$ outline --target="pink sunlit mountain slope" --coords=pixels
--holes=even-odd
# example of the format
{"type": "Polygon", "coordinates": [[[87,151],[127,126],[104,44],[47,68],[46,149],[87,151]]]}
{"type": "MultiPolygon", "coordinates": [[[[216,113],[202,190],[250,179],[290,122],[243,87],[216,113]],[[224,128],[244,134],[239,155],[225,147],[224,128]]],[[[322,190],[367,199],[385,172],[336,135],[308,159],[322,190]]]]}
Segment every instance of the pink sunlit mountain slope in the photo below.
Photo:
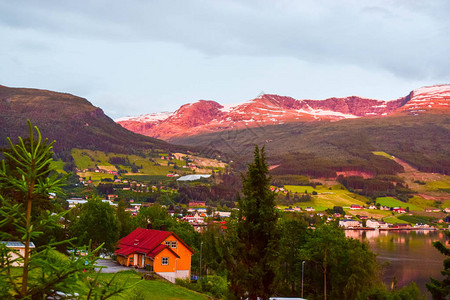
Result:
{"type": "Polygon", "coordinates": [[[172,113],[149,114],[136,117],[128,117],[117,119],[116,122],[131,131],[145,135],[166,140],[173,138],[232,129],[299,122],[323,120],[337,121],[341,119],[379,117],[402,114],[415,115],[423,113],[448,113],[450,100],[450,85],[439,85],[420,88],[413,91],[407,96],[394,100],[387,101],[370,99],[354,96],[343,98],[331,98],[323,100],[298,100],[290,97],[268,94],[264,94],[259,97],[244,103],[224,106],[214,101],[201,100],[181,106],[178,110],[172,113]]]}

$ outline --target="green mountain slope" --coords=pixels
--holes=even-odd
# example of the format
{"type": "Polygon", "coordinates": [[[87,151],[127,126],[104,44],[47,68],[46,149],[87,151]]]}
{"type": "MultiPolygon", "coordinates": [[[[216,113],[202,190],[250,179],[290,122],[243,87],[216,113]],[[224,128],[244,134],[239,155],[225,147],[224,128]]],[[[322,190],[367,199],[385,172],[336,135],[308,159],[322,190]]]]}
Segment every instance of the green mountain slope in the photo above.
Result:
{"type": "Polygon", "coordinates": [[[43,136],[57,141],[54,148],[56,153],[65,156],[69,155],[72,148],[88,149],[119,153],[135,153],[142,150],[151,149],[159,149],[167,151],[183,151],[187,148],[172,145],[163,141],[133,133],[120,126],[107,116],[101,109],[94,106],[85,99],[68,94],[36,89],[11,88],[0,85],[0,147],[5,147],[7,137],[27,136],[27,128],[26,119],[30,119],[33,125],[38,126],[43,136]]]}
{"type": "Polygon", "coordinates": [[[272,174],[305,174],[321,177],[331,177],[336,176],[336,171],[348,171],[353,170],[375,174],[392,174],[402,171],[404,168],[389,158],[373,154],[373,151],[384,151],[402,159],[422,171],[450,174],[450,116],[445,114],[423,114],[415,116],[399,116],[380,118],[350,119],[336,122],[323,121],[319,122],[309,122],[252,128],[179,138],[172,140],[178,144],[203,146],[224,152],[230,160],[235,160],[241,157],[243,161],[247,160],[252,152],[253,144],[265,145],[270,162],[273,166],[272,174]]]}

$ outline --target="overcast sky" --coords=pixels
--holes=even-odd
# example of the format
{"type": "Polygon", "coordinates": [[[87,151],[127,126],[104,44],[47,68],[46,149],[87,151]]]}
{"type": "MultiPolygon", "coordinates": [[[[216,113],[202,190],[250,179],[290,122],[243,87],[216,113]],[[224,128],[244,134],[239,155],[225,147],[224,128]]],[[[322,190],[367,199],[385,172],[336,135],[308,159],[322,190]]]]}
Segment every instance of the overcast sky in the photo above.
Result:
{"type": "Polygon", "coordinates": [[[222,104],[240,103],[255,98],[262,92],[289,96],[299,99],[323,99],[334,96],[342,97],[351,95],[388,100],[407,95],[411,90],[426,85],[450,83],[450,1],[446,0],[379,0],[329,1],[247,0],[240,1],[196,0],[134,0],[22,1],[0,0],[0,85],[39,88],[69,93],[86,98],[112,118],[155,112],[176,110],[180,105],[202,99],[214,100],[222,104]]]}

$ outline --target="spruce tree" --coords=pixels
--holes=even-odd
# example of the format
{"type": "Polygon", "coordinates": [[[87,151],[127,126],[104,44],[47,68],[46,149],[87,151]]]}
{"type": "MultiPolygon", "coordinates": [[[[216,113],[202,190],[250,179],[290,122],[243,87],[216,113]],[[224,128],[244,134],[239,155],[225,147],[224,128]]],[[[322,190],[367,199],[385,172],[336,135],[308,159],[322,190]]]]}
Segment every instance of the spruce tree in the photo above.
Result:
{"type": "Polygon", "coordinates": [[[235,229],[234,243],[230,252],[231,258],[228,263],[229,271],[228,273],[231,289],[235,297],[240,298],[257,299],[257,297],[267,299],[273,294],[274,288],[275,267],[273,263],[275,260],[278,242],[278,236],[276,228],[277,224],[277,214],[275,208],[275,195],[270,189],[270,178],[268,175],[268,168],[265,161],[264,147],[260,150],[256,145],[254,153],[254,160],[248,167],[247,175],[243,177],[243,198],[238,200],[239,211],[237,223],[235,229]]]}
{"type": "MultiPolygon", "coordinates": [[[[442,281],[432,278],[430,277],[431,283],[425,285],[432,295],[433,299],[439,300],[442,299],[450,299],[450,248],[446,247],[441,241],[437,241],[433,242],[433,246],[447,258],[443,261],[444,269],[440,272],[444,277],[442,281]]],[[[443,232],[449,237],[450,237],[450,232],[443,232]]]]}

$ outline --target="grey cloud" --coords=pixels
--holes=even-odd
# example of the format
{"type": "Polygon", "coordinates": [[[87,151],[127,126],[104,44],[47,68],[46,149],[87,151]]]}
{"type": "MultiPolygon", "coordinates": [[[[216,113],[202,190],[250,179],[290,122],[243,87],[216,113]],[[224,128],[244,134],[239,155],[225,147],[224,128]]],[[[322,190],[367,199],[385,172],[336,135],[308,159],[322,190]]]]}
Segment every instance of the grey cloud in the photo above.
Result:
{"type": "Polygon", "coordinates": [[[208,55],[228,55],[290,57],[321,64],[354,64],[369,68],[385,69],[400,77],[417,79],[442,76],[450,66],[447,58],[450,48],[450,21],[445,12],[450,11],[450,1],[345,1],[338,3],[334,1],[282,1],[139,1],[53,1],[0,2],[0,24],[14,27],[40,29],[59,35],[118,41],[160,41],[180,44],[208,55]]]}

